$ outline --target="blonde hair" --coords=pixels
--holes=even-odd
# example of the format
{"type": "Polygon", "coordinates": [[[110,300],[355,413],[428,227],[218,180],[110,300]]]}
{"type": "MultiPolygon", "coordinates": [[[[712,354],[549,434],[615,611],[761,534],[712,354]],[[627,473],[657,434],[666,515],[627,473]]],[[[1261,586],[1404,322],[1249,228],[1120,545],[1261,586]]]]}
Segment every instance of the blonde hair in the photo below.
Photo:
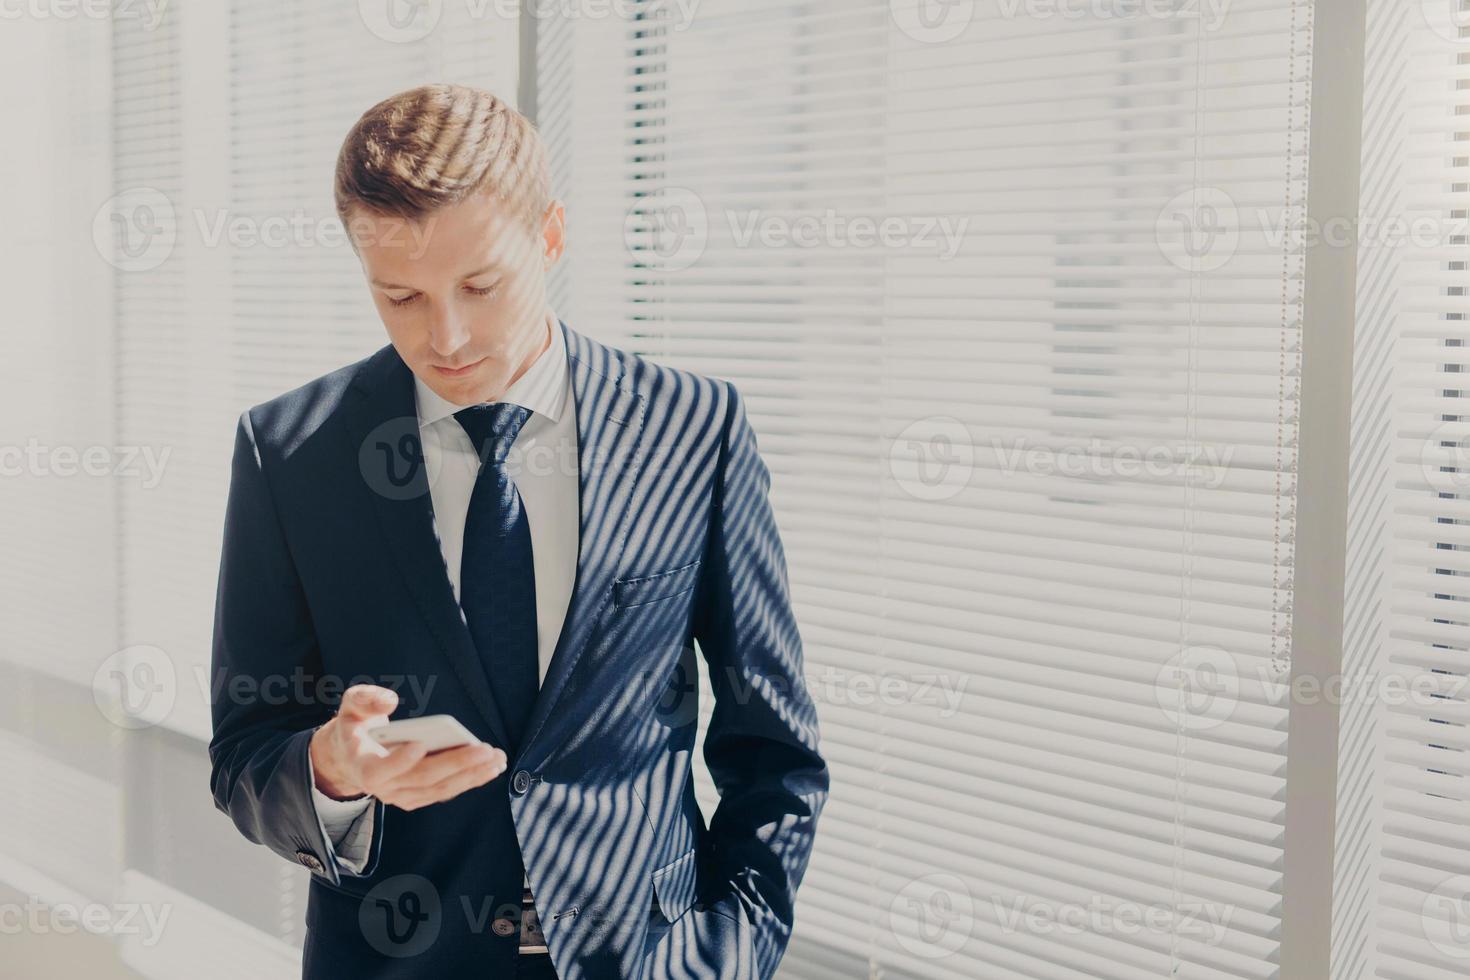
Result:
{"type": "Polygon", "coordinates": [[[346,135],[336,162],[334,189],[337,213],[345,228],[357,206],[375,214],[417,220],[482,190],[494,194],[536,234],[550,195],[545,149],[539,134],[531,121],[488,91],[460,85],[428,84],[395,95],[366,110],[346,135]]]}

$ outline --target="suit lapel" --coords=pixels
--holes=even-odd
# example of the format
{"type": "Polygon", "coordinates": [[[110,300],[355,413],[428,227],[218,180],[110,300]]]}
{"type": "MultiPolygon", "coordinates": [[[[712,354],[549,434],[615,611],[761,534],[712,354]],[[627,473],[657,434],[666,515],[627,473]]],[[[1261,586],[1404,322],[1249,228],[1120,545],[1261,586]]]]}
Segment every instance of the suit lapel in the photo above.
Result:
{"type": "MultiPolygon", "coordinates": [[[[412,373],[389,344],[368,360],[355,379],[344,405],[344,418],[385,539],[406,586],[468,694],[501,746],[510,744],[488,680],[448,578],[433,521],[430,477],[423,464],[412,373]]],[[[579,543],[574,588],[558,642],[530,720],[523,758],[560,698],[608,602],[625,547],[631,511],[631,490],[639,471],[639,445],[643,424],[643,398],[620,383],[621,375],[608,350],[559,322],[565,338],[578,433],[579,543]]]]}
{"type": "Polygon", "coordinates": [[[631,510],[631,492],[639,472],[639,442],[643,425],[644,405],[641,396],[620,384],[621,376],[608,349],[561,324],[568,350],[570,378],[576,405],[579,475],[579,544],[575,582],[567,614],[550,665],[527,728],[527,748],[533,743],[560,697],[606,607],[625,547],[631,510]]]}
{"type": "Polygon", "coordinates": [[[372,357],[358,374],[344,403],[344,416],[358,462],[394,565],[467,693],[485,719],[499,746],[510,744],[481,661],[453,593],[434,526],[429,477],[423,462],[412,373],[389,344],[372,357]]]}

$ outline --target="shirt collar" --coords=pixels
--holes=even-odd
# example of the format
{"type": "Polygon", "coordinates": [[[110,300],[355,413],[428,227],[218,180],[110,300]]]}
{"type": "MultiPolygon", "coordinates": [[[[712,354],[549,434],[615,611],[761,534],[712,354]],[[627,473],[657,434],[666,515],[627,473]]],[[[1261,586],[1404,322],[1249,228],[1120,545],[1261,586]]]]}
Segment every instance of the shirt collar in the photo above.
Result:
{"type": "MultiPolygon", "coordinates": [[[[564,339],[556,313],[548,308],[546,323],[550,333],[551,343],[521,377],[513,383],[499,400],[519,405],[546,417],[553,423],[558,421],[563,408],[569,375],[564,339]]],[[[441,397],[415,374],[416,402],[420,428],[430,425],[464,408],[441,397]]]]}

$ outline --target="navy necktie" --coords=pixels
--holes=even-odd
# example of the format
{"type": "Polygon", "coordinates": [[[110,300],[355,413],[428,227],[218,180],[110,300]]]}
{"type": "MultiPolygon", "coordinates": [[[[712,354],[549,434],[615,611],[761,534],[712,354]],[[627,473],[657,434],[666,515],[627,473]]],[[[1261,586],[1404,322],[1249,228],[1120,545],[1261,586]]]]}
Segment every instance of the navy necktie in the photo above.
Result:
{"type": "Polygon", "coordinates": [[[499,402],[473,406],[454,413],[457,420],[468,435],[481,461],[467,513],[461,563],[460,600],[471,636],[485,668],[512,743],[502,747],[513,761],[520,748],[539,688],[536,609],[532,541],[523,502],[504,465],[510,447],[532,412],[522,406],[499,402]]]}

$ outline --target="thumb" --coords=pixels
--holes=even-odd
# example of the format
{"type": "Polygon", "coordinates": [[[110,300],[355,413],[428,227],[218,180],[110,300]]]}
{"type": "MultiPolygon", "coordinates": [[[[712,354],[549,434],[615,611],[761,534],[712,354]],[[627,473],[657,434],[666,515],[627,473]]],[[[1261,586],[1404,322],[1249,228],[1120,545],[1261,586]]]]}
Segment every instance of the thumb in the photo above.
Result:
{"type": "Polygon", "coordinates": [[[398,696],[393,690],[375,685],[362,684],[349,687],[344,694],[337,714],[345,721],[362,721],[370,718],[389,715],[398,706],[398,696]]]}

